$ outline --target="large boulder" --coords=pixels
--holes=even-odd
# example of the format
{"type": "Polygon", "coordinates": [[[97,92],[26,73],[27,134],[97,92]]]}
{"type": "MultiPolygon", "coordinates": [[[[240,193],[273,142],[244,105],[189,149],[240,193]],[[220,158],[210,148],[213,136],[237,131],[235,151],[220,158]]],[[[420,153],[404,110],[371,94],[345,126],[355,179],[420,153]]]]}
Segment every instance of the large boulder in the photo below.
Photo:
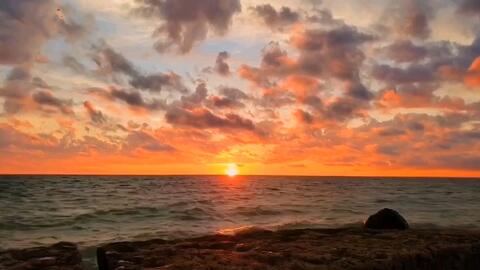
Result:
{"type": "Polygon", "coordinates": [[[387,208],[385,208],[370,216],[365,223],[364,227],[369,229],[388,230],[395,229],[398,230],[405,230],[409,228],[409,225],[405,219],[397,211],[387,208]]]}

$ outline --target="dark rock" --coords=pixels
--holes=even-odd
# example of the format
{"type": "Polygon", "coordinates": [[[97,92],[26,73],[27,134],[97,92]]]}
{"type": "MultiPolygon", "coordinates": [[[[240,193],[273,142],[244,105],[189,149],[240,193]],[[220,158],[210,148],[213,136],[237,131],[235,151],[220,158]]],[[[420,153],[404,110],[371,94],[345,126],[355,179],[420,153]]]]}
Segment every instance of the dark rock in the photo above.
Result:
{"type": "Polygon", "coordinates": [[[368,218],[365,224],[365,228],[371,229],[384,230],[396,229],[397,230],[404,230],[409,229],[409,225],[405,219],[396,211],[388,208],[384,208],[368,218]]]}
{"type": "Polygon", "coordinates": [[[72,243],[65,242],[61,242],[51,246],[45,247],[39,247],[24,249],[13,249],[4,251],[0,251],[0,269],[13,270],[31,270],[35,269],[52,270],[83,270],[81,255],[76,245],[72,243]]]}
{"type": "Polygon", "coordinates": [[[412,229],[407,231],[389,230],[366,230],[358,228],[289,230],[264,233],[253,232],[227,236],[209,236],[197,238],[166,241],[155,240],[106,245],[100,248],[104,261],[99,270],[138,269],[191,270],[280,270],[284,269],[299,270],[327,269],[332,270],[356,270],[363,269],[390,270],[394,269],[411,270],[461,270],[478,270],[480,263],[480,232],[447,230],[418,230],[412,229]]]}

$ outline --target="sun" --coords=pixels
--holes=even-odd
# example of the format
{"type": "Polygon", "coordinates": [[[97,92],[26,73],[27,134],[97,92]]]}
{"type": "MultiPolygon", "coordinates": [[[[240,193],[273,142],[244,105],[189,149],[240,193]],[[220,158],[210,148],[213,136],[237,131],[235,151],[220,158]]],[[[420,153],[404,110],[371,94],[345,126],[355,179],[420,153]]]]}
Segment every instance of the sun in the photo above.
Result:
{"type": "Polygon", "coordinates": [[[228,164],[228,166],[226,170],[226,174],[230,177],[236,177],[234,176],[238,175],[238,169],[236,164],[232,163],[230,164],[228,164]]]}

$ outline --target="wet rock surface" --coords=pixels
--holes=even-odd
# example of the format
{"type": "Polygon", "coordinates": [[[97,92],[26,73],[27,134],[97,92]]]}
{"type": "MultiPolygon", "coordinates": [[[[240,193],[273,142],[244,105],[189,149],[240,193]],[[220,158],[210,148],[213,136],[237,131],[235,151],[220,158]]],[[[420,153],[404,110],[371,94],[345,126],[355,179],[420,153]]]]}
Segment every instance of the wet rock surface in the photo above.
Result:
{"type": "Polygon", "coordinates": [[[39,269],[46,270],[78,270],[83,269],[82,264],[82,259],[79,250],[75,244],[66,242],[61,242],[51,246],[45,247],[40,247],[25,249],[16,249],[1,251],[0,249],[0,269],[13,270],[35,270],[39,269]]]}
{"type": "Polygon", "coordinates": [[[409,228],[409,225],[403,216],[396,211],[388,208],[384,208],[368,218],[365,224],[365,227],[371,229],[390,229],[405,230],[409,228]]]}
{"type": "Polygon", "coordinates": [[[231,236],[223,235],[214,235],[191,239],[169,241],[157,240],[138,242],[125,242],[108,244],[98,249],[97,253],[100,270],[141,269],[174,270],[213,270],[246,269],[251,270],[290,269],[294,270],[317,269],[347,270],[352,269],[388,269],[395,270],[426,269],[433,270],[480,269],[480,232],[472,232],[449,230],[410,230],[406,231],[390,230],[386,231],[357,228],[345,228],[343,229],[311,229],[287,230],[275,232],[263,230],[243,233],[231,236]]]}

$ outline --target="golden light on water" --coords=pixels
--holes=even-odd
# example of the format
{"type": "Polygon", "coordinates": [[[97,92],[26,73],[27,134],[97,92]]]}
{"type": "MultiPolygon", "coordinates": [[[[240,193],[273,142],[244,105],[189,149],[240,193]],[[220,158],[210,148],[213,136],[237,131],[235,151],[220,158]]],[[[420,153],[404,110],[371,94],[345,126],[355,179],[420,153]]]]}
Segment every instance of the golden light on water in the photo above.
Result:
{"type": "Polygon", "coordinates": [[[230,177],[236,177],[234,176],[238,175],[238,168],[236,164],[232,163],[228,164],[228,166],[226,170],[226,174],[230,177]]]}

